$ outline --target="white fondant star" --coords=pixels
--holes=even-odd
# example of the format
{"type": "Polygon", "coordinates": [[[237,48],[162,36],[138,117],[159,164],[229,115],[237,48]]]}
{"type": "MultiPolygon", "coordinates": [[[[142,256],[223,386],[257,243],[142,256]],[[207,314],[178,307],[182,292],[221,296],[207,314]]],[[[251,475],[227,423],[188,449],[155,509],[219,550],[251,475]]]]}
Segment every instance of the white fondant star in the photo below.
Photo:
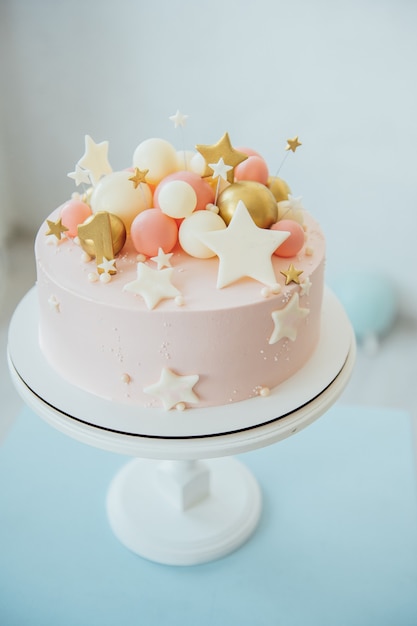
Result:
{"type": "Polygon", "coordinates": [[[144,388],[144,392],[160,399],[165,409],[169,410],[180,402],[197,403],[199,399],[192,389],[199,379],[199,375],[191,375],[183,376],[177,375],[168,368],[163,368],[158,382],[144,388]]]}
{"type": "Polygon", "coordinates": [[[309,295],[309,292],[312,285],[311,281],[308,276],[300,283],[300,295],[309,295]]]}
{"type": "Polygon", "coordinates": [[[111,259],[109,260],[105,257],[103,257],[103,259],[102,263],[97,265],[98,268],[103,270],[103,272],[107,274],[116,272],[115,263],[115,259],[111,259]]]}
{"type": "Polygon", "coordinates": [[[60,311],[60,304],[55,295],[51,295],[48,299],[48,303],[51,309],[56,311],[58,314],[60,311]]]}
{"type": "Polygon", "coordinates": [[[132,293],[140,295],[145,301],[146,305],[149,309],[153,309],[161,300],[165,299],[174,298],[181,294],[179,290],[171,284],[171,278],[174,271],[172,268],[157,270],[152,269],[140,261],[137,266],[137,279],[125,285],[123,289],[132,293]]]}
{"type": "Polygon", "coordinates": [[[174,127],[176,128],[179,126],[184,127],[185,123],[189,116],[182,114],[177,108],[176,114],[169,117],[170,120],[174,122],[174,127]]]}
{"type": "Polygon", "coordinates": [[[309,313],[309,309],[300,307],[299,304],[299,296],[296,292],[284,308],[272,312],[272,319],[274,323],[274,327],[273,332],[269,340],[270,345],[277,343],[280,339],[285,338],[295,341],[297,336],[297,325],[298,321],[304,319],[309,313]]]}
{"type": "Polygon", "coordinates": [[[225,164],[225,163],[222,157],[221,157],[217,163],[212,163],[208,164],[209,166],[213,171],[212,178],[214,179],[220,177],[224,180],[227,181],[227,172],[228,172],[233,169],[233,167],[229,165],[225,164]]]}
{"type": "Polygon", "coordinates": [[[78,186],[83,183],[86,184],[90,185],[91,183],[89,173],[88,171],[80,167],[81,166],[77,163],[75,167],[75,171],[67,174],[68,177],[75,180],[76,186],[78,186]]]}
{"type": "Polygon", "coordinates": [[[222,288],[244,277],[248,277],[270,286],[275,285],[277,281],[274,271],[271,257],[274,251],[289,237],[290,233],[286,231],[277,231],[260,228],[253,221],[244,203],[239,201],[229,225],[226,229],[203,233],[198,237],[206,246],[219,256],[219,267],[217,281],[217,287],[222,288]]]}
{"type": "Polygon", "coordinates": [[[78,162],[77,165],[88,171],[92,184],[96,185],[100,178],[104,175],[112,173],[112,169],[108,161],[108,140],[97,144],[89,135],[85,135],[85,153],[78,162]]]}
{"type": "Polygon", "coordinates": [[[157,269],[160,270],[165,267],[171,267],[171,265],[170,260],[173,255],[173,253],[165,253],[161,247],[159,247],[157,256],[151,257],[151,260],[157,263],[157,269]]]}

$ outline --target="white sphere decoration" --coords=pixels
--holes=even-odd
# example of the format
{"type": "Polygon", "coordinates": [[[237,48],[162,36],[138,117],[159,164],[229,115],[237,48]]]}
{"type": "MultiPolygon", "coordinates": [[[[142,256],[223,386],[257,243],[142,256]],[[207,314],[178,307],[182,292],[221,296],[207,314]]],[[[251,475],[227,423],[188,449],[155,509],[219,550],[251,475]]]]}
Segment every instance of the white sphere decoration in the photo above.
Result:
{"type": "Polygon", "coordinates": [[[181,225],[179,231],[179,242],[184,251],[191,256],[198,258],[210,258],[217,255],[199,240],[199,235],[208,232],[216,230],[221,230],[226,228],[226,224],[220,216],[210,211],[201,210],[195,212],[189,217],[184,220],[181,225]]]}
{"type": "Polygon", "coordinates": [[[182,171],[184,170],[189,171],[192,169],[190,163],[195,154],[195,152],[191,150],[181,150],[177,152],[177,170],[182,171]]]}
{"type": "Polygon", "coordinates": [[[142,183],[135,188],[134,183],[129,179],[133,175],[131,171],[118,171],[110,174],[102,178],[98,183],[94,189],[91,198],[91,207],[93,212],[105,211],[116,215],[123,221],[126,228],[129,231],[132,222],[136,215],[146,209],[150,208],[152,203],[152,195],[148,185],[146,183],[142,183]]]}
{"type": "Polygon", "coordinates": [[[177,153],[174,147],[168,141],[158,138],[151,138],[140,143],[135,150],[133,157],[133,165],[141,170],[148,170],[146,178],[150,183],[155,184],[159,183],[162,179],[172,173],[178,171],[177,153]]]}
{"type": "Polygon", "coordinates": [[[206,169],[206,163],[204,157],[198,152],[196,152],[191,158],[189,162],[189,166],[191,171],[201,176],[203,175],[206,169]]]}
{"type": "Polygon", "coordinates": [[[189,217],[196,207],[197,203],[197,196],[195,191],[189,183],[181,180],[175,180],[163,184],[159,193],[158,200],[159,206],[162,212],[171,217],[176,218],[182,218],[189,217]]]}

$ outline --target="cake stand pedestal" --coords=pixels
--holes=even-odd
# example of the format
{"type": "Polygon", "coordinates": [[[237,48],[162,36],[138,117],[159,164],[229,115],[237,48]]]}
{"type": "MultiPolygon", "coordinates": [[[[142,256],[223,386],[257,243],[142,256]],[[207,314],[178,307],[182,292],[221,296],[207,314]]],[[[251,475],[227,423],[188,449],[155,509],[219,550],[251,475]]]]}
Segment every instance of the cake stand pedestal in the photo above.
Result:
{"type": "Polygon", "coordinates": [[[113,532],[126,547],[145,558],[164,564],[187,565],[207,562],[226,555],[244,543],[256,528],[261,512],[261,493],[256,479],[242,463],[229,456],[272,444],[296,433],[322,415],[336,400],[348,382],[355,361],[355,341],[351,326],[341,306],[331,292],[326,291],[323,312],[322,334],[318,347],[305,368],[265,398],[255,398],[229,406],[192,410],[174,414],[156,409],[140,410],[97,398],[70,385],[56,374],[44,358],[39,348],[36,295],[33,289],[22,301],[14,313],[9,332],[8,359],[12,379],[23,400],[42,418],[65,434],[85,443],[114,452],[138,457],[124,466],[111,482],[107,498],[107,513],[113,532]]]}

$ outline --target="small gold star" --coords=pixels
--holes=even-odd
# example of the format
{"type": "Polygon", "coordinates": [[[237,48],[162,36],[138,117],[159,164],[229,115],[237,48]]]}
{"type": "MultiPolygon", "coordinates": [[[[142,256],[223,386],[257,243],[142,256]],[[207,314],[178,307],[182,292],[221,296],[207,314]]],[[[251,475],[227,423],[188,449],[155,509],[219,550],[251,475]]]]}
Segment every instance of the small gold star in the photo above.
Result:
{"type": "Polygon", "coordinates": [[[134,171],[134,175],[128,179],[133,182],[135,190],[139,185],[139,184],[143,182],[144,184],[146,181],[146,175],[147,175],[149,171],[148,169],[144,170],[140,170],[140,169],[136,167],[134,171]]]}
{"type": "Polygon", "coordinates": [[[204,158],[206,162],[206,169],[202,177],[212,176],[213,170],[208,164],[218,163],[221,158],[223,158],[223,162],[232,168],[227,172],[227,179],[229,183],[233,183],[234,179],[234,168],[240,163],[247,159],[247,155],[234,149],[231,144],[228,133],[225,133],[221,139],[216,144],[210,145],[197,145],[196,148],[204,158]]]}
{"type": "Polygon", "coordinates": [[[297,148],[303,144],[298,141],[298,136],[296,136],[292,139],[287,139],[287,145],[285,149],[286,150],[290,150],[293,152],[295,152],[297,148]]]}
{"type": "Polygon", "coordinates": [[[68,231],[68,228],[63,225],[61,219],[61,218],[55,222],[46,219],[49,230],[46,233],[47,236],[51,235],[55,235],[55,237],[59,240],[61,240],[61,236],[64,232],[68,231]]]}
{"type": "Polygon", "coordinates": [[[292,263],[291,263],[287,271],[280,271],[280,273],[284,275],[286,278],[285,284],[287,285],[291,282],[293,282],[300,285],[300,281],[299,277],[303,272],[303,270],[297,270],[292,263]]]}

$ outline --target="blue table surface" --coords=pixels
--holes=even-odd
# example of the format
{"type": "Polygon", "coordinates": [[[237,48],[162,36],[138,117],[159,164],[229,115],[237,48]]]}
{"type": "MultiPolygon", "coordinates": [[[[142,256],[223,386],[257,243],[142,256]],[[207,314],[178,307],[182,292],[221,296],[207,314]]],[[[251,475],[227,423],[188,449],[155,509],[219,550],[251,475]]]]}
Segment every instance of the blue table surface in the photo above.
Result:
{"type": "Polygon", "coordinates": [[[336,406],[306,430],[273,446],[242,455],[241,459],[250,467],[262,487],[264,503],[260,525],[250,540],[237,551],[218,561],[191,567],[170,567],[149,562],[125,549],[111,533],[106,517],[105,500],[108,483],[127,458],[87,446],[69,438],[44,423],[29,410],[24,409],[0,449],[0,626],[115,626],[119,625],[220,626],[328,626],[404,626],[417,624],[417,513],[416,476],[409,416],[400,411],[336,406]]]}

